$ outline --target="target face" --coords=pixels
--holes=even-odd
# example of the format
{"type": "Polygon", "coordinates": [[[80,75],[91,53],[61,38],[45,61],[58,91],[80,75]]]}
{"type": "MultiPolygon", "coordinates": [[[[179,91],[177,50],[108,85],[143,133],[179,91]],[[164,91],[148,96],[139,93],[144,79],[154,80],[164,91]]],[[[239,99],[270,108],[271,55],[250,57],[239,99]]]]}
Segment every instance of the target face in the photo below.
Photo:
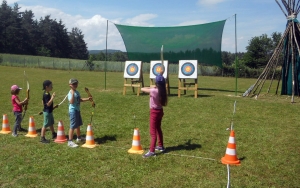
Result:
{"type": "Polygon", "coordinates": [[[195,72],[195,68],[193,64],[189,62],[186,62],[188,63],[184,63],[181,67],[181,70],[182,74],[186,76],[190,76],[195,72]]]}
{"type": "Polygon", "coordinates": [[[196,79],[197,77],[197,60],[180,60],[179,63],[179,78],[191,78],[196,79]]]}
{"type": "MultiPolygon", "coordinates": [[[[150,64],[150,77],[151,79],[155,79],[158,74],[160,74],[160,73],[163,69],[163,64],[162,66],[161,60],[157,60],[155,61],[151,61],[150,64]]],[[[166,60],[164,60],[164,64],[165,68],[164,75],[163,73],[164,78],[167,78],[168,70],[168,61],[166,60]]]]}
{"type": "Polygon", "coordinates": [[[163,67],[161,63],[157,63],[153,66],[152,71],[155,76],[156,76],[160,74],[160,73],[163,69],[163,67]]]}
{"type": "Polygon", "coordinates": [[[126,61],[125,64],[124,74],[124,78],[139,78],[140,76],[141,65],[141,61],[126,61]]]}
{"type": "Polygon", "coordinates": [[[137,65],[134,63],[132,63],[128,65],[126,70],[128,75],[131,76],[135,76],[137,73],[139,69],[137,65]]]}

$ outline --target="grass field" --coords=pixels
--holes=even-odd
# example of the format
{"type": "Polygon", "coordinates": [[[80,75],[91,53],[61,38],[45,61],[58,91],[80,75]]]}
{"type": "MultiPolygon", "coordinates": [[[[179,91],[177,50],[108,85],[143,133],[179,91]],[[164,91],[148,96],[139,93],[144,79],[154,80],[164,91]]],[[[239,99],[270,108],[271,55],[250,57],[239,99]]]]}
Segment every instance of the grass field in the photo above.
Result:
{"type": "MultiPolygon", "coordinates": [[[[179,99],[177,95],[177,75],[170,75],[171,93],[168,106],[164,108],[163,128],[166,153],[144,160],[140,154],[128,154],[127,150],[131,148],[133,131],[135,127],[139,128],[143,150],[147,151],[150,143],[149,132],[149,96],[145,94],[137,96],[128,87],[126,96],[122,95],[123,83],[123,72],[106,72],[106,90],[104,72],[67,71],[19,67],[12,67],[0,66],[1,73],[0,98],[1,102],[0,113],[8,115],[11,130],[15,121],[12,113],[10,89],[11,85],[16,84],[24,88],[19,96],[22,101],[25,97],[26,83],[23,74],[25,70],[30,86],[30,100],[25,118],[22,123],[23,127],[28,128],[29,116],[33,116],[35,121],[36,129],[40,129],[44,118],[36,114],[43,109],[41,104],[42,94],[42,83],[46,78],[53,81],[53,92],[56,92],[55,104],[60,103],[69,90],[68,81],[72,76],[79,80],[79,91],[83,98],[87,96],[83,87],[88,87],[94,99],[96,106],[92,122],[95,141],[100,145],[93,149],[81,148],[69,148],[66,143],[60,144],[53,142],[47,145],[39,142],[40,137],[32,138],[25,137],[23,132],[16,138],[10,135],[0,134],[0,170],[0,187],[200,187],[207,188],[226,187],[227,181],[227,167],[219,162],[225,154],[230,132],[225,130],[230,126],[232,116],[234,125],[237,155],[241,160],[241,166],[230,166],[230,179],[231,187],[300,187],[300,152],[299,115],[300,99],[296,96],[295,103],[291,105],[289,96],[273,96],[273,87],[270,94],[261,96],[256,100],[252,98],[244,98],[240,96],[256,81],[252,79],[238,79],[238,91],[235,97],[235,78],[199,76],[199,91],[198,98],[193,98],[193,92],[189,91],[179,99]],[[233,105],[236,100],[236,113],[233,117],[233,105]]],[[[54,112],[56,130],[58,120],[63,120],[66,134],[69,128],[68,107],[67,100],[54,112]]],[[[81,109],[84,124],[81,129],[82,135],[86,135],[86,127],[90,120],[90,115],[93,109],[90,102],[81,103],[81,109]]],[[[149,85],[149,74],[144,74],[145,85],[149,85]]],[[[50,138],[51,132],[47,130],[46,137],[50,138]]]]}

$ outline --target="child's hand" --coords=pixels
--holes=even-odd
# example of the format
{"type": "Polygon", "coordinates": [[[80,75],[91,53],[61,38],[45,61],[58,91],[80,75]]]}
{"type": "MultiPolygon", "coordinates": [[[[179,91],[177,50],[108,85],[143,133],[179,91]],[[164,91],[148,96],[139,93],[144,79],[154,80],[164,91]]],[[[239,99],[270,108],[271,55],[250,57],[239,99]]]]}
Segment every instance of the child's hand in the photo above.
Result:
{"type": "Polygon", "coordinates": [[[27,103],[28,105],[28,98],[25,98],[25,99],[22,103],[26,105],[27,103]]]}
{"type": "Polygon", "coordinates": [[[53,99],[55,96],[55,92],[53,92],[52,97],[53,99]]]}

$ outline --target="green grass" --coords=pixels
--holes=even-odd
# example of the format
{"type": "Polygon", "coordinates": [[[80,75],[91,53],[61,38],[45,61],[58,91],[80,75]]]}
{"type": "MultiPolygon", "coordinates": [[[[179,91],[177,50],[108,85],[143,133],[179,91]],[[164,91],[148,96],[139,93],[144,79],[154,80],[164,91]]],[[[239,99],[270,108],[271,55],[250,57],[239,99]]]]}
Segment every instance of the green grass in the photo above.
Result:
{"type": "MultiPolygon", "coordinates": [[[[233,104],[237,100],[236,113],[233,118],[237,148],[237,155],[241,160],[241,166],[230,166],[231,187],[298,187],[300,183],[299,177],[300,169],[300,155],[299,113],[300,99],[296,96],[295,103],[291,105],[289,96],[273,96],[274,87],[270,94],[260,96],[257,101],[253,98],[244,98],[240,96],[256,81],[252,79],[238,79],[238,96],[235,96],[235,78],[199,76],[199,91],[198,98],[193,98],[193,92],[189,91],[179,99],[177,95],[177,75],[170,75],[171,92],[162,125],[167,153],[159,155],[155,158],[143,159],[141,155],[126,153],[131,147],[133,131],[135,127],[140,128],[141,144],[146,152],[150,144],[149,131],[149,96],[145,94],[138,97],[128,87],[126,95],[122,95],[123,85],[123,72],[106,72],[106,91],[104,82],[105,76],[104,72],[67,71],[21,67],[9,67],[1,66],[0,104],[0,112],[8,115],[10,126],[13,127],[14,121],[10,99],[10,85],[17,84],[26,89],[23,73],[25,70],[30,84],[30,100],[27,113],[22,125],[27,128],[30,114],[34,117],[36,129],[40,129],[44,118],[36,114],[41,111],[42,83],[46,78],[53,81],[53,92],[56,92],[55,104],[60,103],[69,90],[68,81],[72,76],[79,80],[79,91],[83,97],[87,96],[83,87],[88,87],[96,103],[96,107],[93,119],[93,129],[95,140],[99,145],[93,149],[81,148],[69,148],[66,143],[60,144],[52,142],[46,146],[39,142],[39,136],[35,138],[24,137],[25,133],[20,133],[19,137],[15,138],[10,135],[0,134],[0,166],[1,170],[0,179],[0,187],[206,187],[226,187],[227,181],[227,167],[219,162],[225,154],[230,132],[225,129],[230,126],[233,113],[233,104]]],[[[66,100],[54,113],[56,130],[59,120],[63,121],[66,134],[69,128],[68,107],[66,100]]],[[[92,109],[90,101],[81,104],[83,123],[81,131],[84,136],[92,109]]],[[[144,74],[145,85],[149,85],[149,74],[144,74]]],[[[21,100],[25,98],[25,90],[22,90],[19,96],[21,100]]],[[[51,132],[47,130],[46,137],[50,138],[51,132]]]]}

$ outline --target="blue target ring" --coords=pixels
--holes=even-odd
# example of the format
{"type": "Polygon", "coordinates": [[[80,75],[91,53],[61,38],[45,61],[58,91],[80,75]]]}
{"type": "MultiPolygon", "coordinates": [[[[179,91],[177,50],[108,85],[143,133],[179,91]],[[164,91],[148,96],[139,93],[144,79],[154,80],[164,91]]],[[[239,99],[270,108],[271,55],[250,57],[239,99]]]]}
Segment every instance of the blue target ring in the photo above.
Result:
{"type": "Polygon", "coordinates": [[[186,76],[191,76],[195,71],[195,67],[192,63],[188,62],[186,63],[185,63],[182,65],[181,70],[182,74],[186,76]]]}
{"type": "Polygon", "coordinates": [[[157,63],[152,67],[152,71],[155,76],[159,75],[160,73],[163,69],[163,67],[161,63],[157,63]]]}
{"type": "Polygon", "coordinates": [[[133,76],[136,75],[139,69],[139,67],[134,63],[132,63],[128,65],[126,69],[126,71],[129,76],[133,76]]]}

